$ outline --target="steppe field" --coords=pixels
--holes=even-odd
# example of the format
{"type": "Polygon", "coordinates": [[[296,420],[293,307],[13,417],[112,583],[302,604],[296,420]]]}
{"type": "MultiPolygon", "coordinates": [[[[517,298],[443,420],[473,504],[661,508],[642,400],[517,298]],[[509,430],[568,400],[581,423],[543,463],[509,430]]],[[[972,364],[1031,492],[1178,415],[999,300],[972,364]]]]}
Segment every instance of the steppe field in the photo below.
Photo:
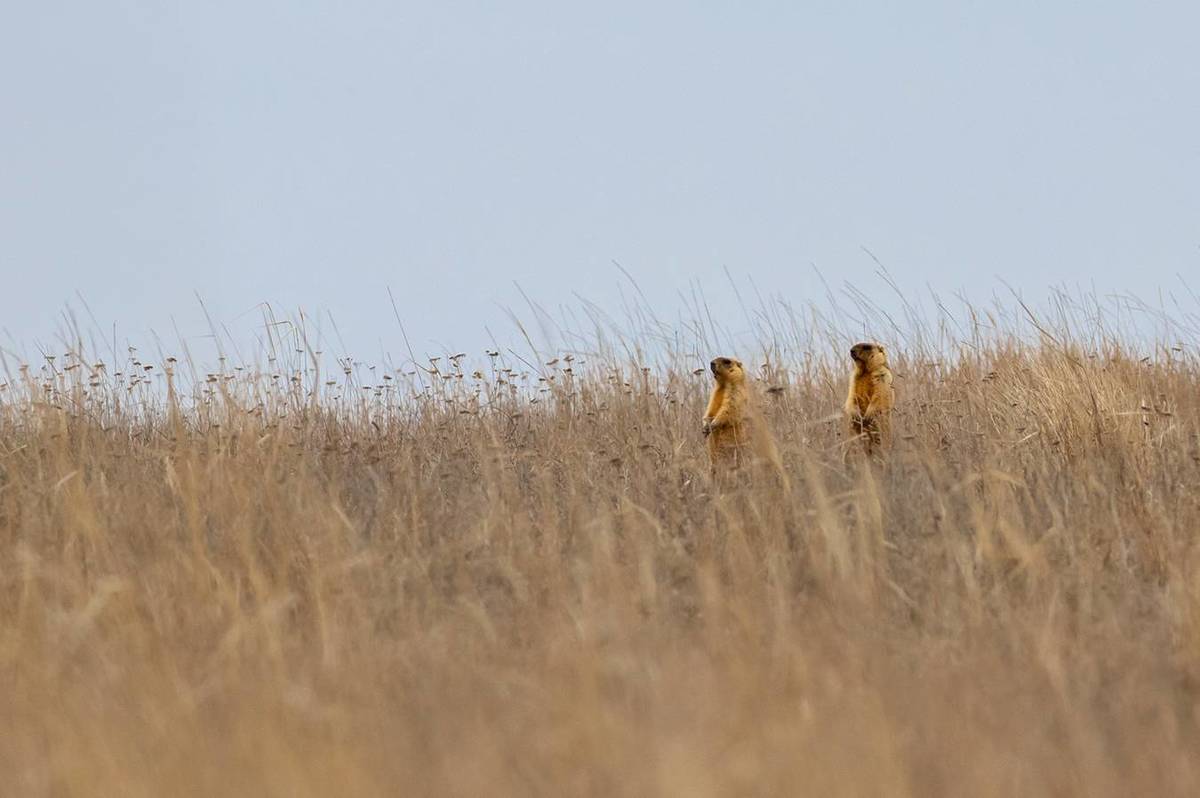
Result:
{"type": "Polygon", "coordinates": [[[182,344],[123,342],[70,325],[50,349],[3,357],[0,384],[0,796],[1200,796],[1200,356],[1197,314],[1059,295],[1027,307],[1018,300],[888,316],[861,297],[830,315],[772,302],[720,313],[697,302],[693,320],[663,322],[637,301],[616,321],[587,306],[567,323],[537,309],[490,351],[414,353],[395,324],[394,362],[344,359],[301,320],[264,315],[256,351],[199,357],[182,344]],[[711,480],[700,427],[714,355],[739,356],[751,372],[788,478],[754,467],[720,487],[711,480]],[[899,397],[889,454],[871,463],[846,444],[839,415],[854,341],[887,344],[899,397]]]}

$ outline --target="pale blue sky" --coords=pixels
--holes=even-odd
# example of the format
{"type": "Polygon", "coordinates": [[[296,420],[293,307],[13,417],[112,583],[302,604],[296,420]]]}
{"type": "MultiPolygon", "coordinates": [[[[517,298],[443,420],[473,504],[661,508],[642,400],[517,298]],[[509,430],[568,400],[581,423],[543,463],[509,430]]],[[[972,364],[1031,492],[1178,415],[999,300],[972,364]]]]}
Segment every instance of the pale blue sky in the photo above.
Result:
{"type": "Polygon", "coordinates": [[[1200,269],[1200,4],[1087,2],[427,3],[302,2],[106,3],[41,1],[5,4],[0,17],[0,324],[19,343],[52,340],[58,312],[79,291],[103,324],[118,321],[121,336],[144,341],[150,328],[172,339],[172,315],[186,337],[206,332],[193,292],[201,293],[218,319],[251,326],[244,313],[262,301],[334,314],[349,348],[362,357],[402,349],[385,291],[391,286],[418,351],[482,347],[484,326],[509,334],[501,305],[521,306],[514,281],[547,307],[573,302],[573,293],[615,307],[621,261],[667,318],[693,281],[714,295],[727,289],[723,269],[798,303],[819,297],[814,265],[831,281],[875,281],[869,247],[909,291],[930,284],[946,292],[999,276],[1036,297],[1055,283],[1152,295],[1200,269]]]}

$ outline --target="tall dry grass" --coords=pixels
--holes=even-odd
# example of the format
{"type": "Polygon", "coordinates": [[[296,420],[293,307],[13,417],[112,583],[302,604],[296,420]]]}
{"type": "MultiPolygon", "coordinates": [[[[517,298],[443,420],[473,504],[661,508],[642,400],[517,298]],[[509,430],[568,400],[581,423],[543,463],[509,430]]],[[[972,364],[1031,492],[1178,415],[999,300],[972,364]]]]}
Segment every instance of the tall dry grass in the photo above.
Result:
{"type": "Polygon", "coordinates": [[[75,336],[50,361],[9,368],[0,400],[0,792],[10,795],[690,795],[1200,795],[1200,361],[1178,328],[1141,350],[1105,317],[1078,311],[1001,317],[985,311],[869,331],[890,344],[900,402],[894,451],[879,467],[846,457],[839,424],[848,343],[861,335],[778,305],[746,313],[753,344],[731,353],[720,329],[703,320],[668,326],[638,309],[622,337],[598,314],[558,350],[442,358],[422,368],[323,364],[296,326],[268,321],[262,362],[218,361],[211,375],[189,360],[110,351],[105,359],[75,336]],[[714,354],[740,354],[757,372],[791,485],[763,479],[719,492],[709,483],[699,425],[709,378],[692,372],[714,354]]]}

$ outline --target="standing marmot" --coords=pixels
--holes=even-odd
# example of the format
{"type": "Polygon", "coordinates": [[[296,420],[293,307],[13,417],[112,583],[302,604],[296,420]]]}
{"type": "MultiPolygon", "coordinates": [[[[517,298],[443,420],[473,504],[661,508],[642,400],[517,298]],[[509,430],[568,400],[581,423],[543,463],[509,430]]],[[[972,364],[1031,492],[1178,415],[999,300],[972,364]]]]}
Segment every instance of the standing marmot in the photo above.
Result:
{"type": "Polygon", "coordinates": [[[711,360],[710,367],[716,381],[703,420],[702,430],[707,439],[707,447],[713,468],[726,464],[736,467],[746,459],[749,441],[750,407],[745,371],[740,361],[726,357],[719,357],[711,360]]]}
{"type": "Polygon", "coordinates": [[[714,477],[725,468],[736,469],[753,461],[769,466],[778,476],[785,490],[789,489],[789,483],[778,449],[761,413],[741,362],[727,357],[718,357],[711,361],[710,366],[716,382],[703,421],[702,431],[707,438],[707,445],[714,477]]]}
{"type": "Polygon", "coordinates": [[[858,343],[851,348],[850,353],[856,367],[851,376],[848,395],[844,409],[850,434],[863,439],[867,453],[872,454],[890,440],[890,422],[889,415],[895,403],[892,374],[888,366],[885,350],[881,345],[874,343],[858,343]]]}

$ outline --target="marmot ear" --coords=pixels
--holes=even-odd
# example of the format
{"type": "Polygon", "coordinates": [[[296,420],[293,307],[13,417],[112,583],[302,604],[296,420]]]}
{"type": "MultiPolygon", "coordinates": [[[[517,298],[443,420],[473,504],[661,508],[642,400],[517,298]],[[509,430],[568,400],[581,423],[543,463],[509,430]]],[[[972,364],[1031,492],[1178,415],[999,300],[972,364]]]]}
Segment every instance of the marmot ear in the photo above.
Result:
{"type": "Polygon", "coordinates": [[[743,365],[741,361],[735,359],[734,362],[739,368],[743,367],[743,365]]]}

